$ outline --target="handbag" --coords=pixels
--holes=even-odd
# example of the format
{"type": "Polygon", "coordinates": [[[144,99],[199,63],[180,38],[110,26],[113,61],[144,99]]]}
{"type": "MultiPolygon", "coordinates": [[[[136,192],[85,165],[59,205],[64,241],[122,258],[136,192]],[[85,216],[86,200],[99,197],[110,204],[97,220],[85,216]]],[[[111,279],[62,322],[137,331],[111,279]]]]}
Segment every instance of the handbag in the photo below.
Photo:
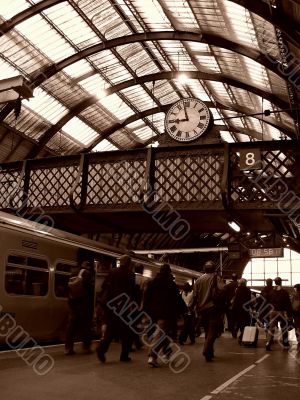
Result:
{"type": "Polygon", "coordinates": [[[69,295],[70,299],[79,299],[85,297],[85,296],[87,292],[85,287],[83,283],[83,279],[82,276],[85,270],[86,269],[81,269],[78,275],[70,278],[68,283],[69,295]]]}

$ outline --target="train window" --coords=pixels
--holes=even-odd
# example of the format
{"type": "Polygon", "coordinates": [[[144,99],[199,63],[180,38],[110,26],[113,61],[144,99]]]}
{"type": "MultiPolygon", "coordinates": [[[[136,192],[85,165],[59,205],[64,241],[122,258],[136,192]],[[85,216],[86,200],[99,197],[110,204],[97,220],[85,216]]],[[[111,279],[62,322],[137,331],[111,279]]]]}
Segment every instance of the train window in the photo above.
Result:
{"type": "Polygon", "coordinates": [[[60,262],[56,264],[55,280],[54,287],[55,295],[58,297],[67,298],[68,296],[68,283],[70,275],[74,273],[74,271],[78,269],[79,268],[75,265],[70,263],[66,263],[60,262]]]}
{"type": "Polygon", "coordinates": [[[28,257],[27,260],[27,265],[31,267],[34,267],[48,269],[48,263],[45,259],[41,259],[30,257],[28,257]]]}
{"type": "Polygon", "coordinates": [[[25,255],[18,255],[14,254],[12,255],[8,255],[5,276],[5,289],[8,294],[14,295],[45,296],[48,292],[48,285],[49,277],[48,264],[45,259],[29,257],[25,255]]]}
{"type": "Polygon", "coordinates": [[[19,256],[13,255],[9,255],[8,258],[8,263],[20,265],[26,265],[26,256],[19,256]]]}

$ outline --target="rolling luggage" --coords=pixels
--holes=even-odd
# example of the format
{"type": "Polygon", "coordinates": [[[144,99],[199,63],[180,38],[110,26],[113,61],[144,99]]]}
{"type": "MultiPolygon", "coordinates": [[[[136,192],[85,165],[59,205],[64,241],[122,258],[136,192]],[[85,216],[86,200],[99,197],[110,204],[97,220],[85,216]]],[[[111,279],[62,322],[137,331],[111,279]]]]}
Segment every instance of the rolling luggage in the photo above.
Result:
{"type": "Polygon", "coordinates": [[[241,340],[241,345],[246,346],[255,347],[257,346],[258,336],[258,327],[256,326],[246,326],[243,333],[242,342],[241,340]]]}

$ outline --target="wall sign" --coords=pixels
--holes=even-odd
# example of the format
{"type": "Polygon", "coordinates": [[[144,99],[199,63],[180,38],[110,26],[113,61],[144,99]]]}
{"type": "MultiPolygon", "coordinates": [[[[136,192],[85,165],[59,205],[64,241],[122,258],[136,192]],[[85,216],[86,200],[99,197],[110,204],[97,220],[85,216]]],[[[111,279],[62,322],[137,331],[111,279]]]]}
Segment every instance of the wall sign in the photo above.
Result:
{"type": "Polygon", "coordinates": [[[240,169],[243,170],[254,170],[261,169],[261,154],[259,149],[249,149],[245,150],[240,150],[240,169]]]}
{"type": "Polygon", "coordinates": [[[276,257],[283,257],[284,253],[283,248],[252,248],[254,249],[249,249],[249,254],[251,258],[262,258],[267,257],[265,258],[276,257]]]}

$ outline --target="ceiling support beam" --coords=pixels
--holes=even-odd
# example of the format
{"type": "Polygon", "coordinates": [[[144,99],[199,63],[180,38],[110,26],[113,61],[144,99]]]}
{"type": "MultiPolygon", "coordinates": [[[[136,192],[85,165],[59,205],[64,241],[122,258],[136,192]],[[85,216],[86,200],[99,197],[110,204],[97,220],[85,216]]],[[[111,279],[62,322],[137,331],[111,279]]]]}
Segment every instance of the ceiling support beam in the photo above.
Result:
{"type": "Polygon", "coordinates": [[[64,2],[66,0],[44,0],[32,6],[17,14],[10,19],[0,24],[0,37],[7,33],[17,25],[34,16],[40,13],[46,9],[51,7],[57,4],[64,2]]]}
{"type": "MultiPolygon", "coordinates": [[[[198,79],[210,81],[219,81],[251,92],[269,101],[278,107],[284,109],[289,109],[289,104],[275,96],[262,90],[235,80],[231,78],[227,78],[220,74],[212,74],[202,73],[198,71],[185,71],[183,73],[192,79],[198,79]]],[[[99,100],[95,97],[91,97],[81,102],[72,109],[54,125],[47,130],[40,139],[39,144],[28,153],[26,158],[35,158],[51,138],[71,119],[79,114],[85,109],[94,104],[99,100]]],[[[160,73],[146,75],[139,78],[126,81],[107,89],[106,92],[107,96],[138,84],[148,82],[160,80],[168,80],[177,79],[178,73],[176,72],[158,72],[160,73]]],[[[134,115],[134,119],[128,118],[126,125],[122,124],[115,124],[110,128],[102,132],[101,136],[90,146],[84,151],[91,151],[99,142],[113,133],[117,130],[123,128],[128,124],[141,118],[141,114],[144,117],[148,116],[158,112],[166,112],[170,105],[160,106],[162,107],[153,108],[149,114],[142,113],[134,115]],[[152,110],[157,110],[156,112],[152,110]]],[[[288,132],[289,136],[293,137],[293,133],[286,128],[285,131],[288,132]]],[[[278,126],[279,131],[280,130],[285,128],[278,126]]],[[[213,103],[210,107],[214,107],[213,103]]],[[[235,108],[238,112],[239,108],[235,108]]]]}
{"type": "Polygon", "coordinates": [[[51,77],[65,68],[80,60],[105,50],[112,49],[119,46],[139,42],[164,40],[173,41],[186,41],[202,43],[226,49],[237,53],[247,57],[259,63],[273,72],[285,80],[288,78],[282,73],[278,60],[272,59],[269,55],[267,56],[263,53],[252,49],[216,35],[208,34],[200,34],[192,32],[186,32],[176,31],[172,32],[166,31],[160,32],[153,32],[134,34],[126,36],[120,37],[96,44],[80,51],[73,55],[66,58],[39,71],[34,72],[32,82],[32,83],[35,88],[51,77]]]}

